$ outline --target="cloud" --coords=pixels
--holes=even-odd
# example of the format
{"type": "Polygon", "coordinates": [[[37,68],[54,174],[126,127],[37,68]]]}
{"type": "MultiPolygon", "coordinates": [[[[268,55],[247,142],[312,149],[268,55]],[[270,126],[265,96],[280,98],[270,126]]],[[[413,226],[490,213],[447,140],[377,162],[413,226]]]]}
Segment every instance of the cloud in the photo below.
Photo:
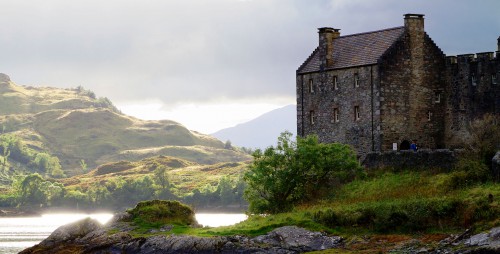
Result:
{"type": "Polygon", "coordinates": [[[166,108],[185,103],[212,103],[222,100],[272,100],[279,97],[293,102],[295,97],[295,71],[317,45],[316,27],[329,26],[340,28],[343,35],[403,25],[403,13],[414,12],[426,14],[426,30],[445,53],[453,54],[495,50],[500,24],[498,13],[500,2],[494,0],[477,3],[463,0],[421,1],[403,1],[395,0],[375,1],[359,0],[315,1],[263,0],[241,1],[236,0],[116,1],[77,1],[50,0],[46,1],[2,1],[0,12],[0,54],[1,58],[0,69],[21,84],[39,84],[69,87],[81,85],[122,104],[128,101],[160,101],[166,108]]]}

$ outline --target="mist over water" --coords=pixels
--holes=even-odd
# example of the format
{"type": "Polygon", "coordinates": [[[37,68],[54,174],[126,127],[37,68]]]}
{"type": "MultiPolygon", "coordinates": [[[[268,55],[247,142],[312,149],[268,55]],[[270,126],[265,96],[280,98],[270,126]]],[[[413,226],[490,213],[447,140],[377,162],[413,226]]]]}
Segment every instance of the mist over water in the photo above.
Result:
{"type": "MultiPolygon", "coordinates": [[[[38,243],[50,235],[54,230],[63,225],[89,217],[95,219],[104,224],[114,216],[110,213],[89,214],[67,213],[65,214],[46,214],[39,217],[24,217],[4,218],[0,217],[0,254],[6,254],[17,253],[24,249],[32,246],[38,243]]],[[[196,214],[197,221],[204,226],[215,227],[232,225],[242,221],[248,217],[244,214],[201,214],[196,214]]]]}

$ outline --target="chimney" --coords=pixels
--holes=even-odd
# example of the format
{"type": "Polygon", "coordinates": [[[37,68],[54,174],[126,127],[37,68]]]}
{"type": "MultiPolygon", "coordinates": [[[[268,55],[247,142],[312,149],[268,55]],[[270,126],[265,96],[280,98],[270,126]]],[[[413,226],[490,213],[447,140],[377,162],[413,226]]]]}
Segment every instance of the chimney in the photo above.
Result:
{"type": "Polygon", "coordinates": [[[328,27],[324,27],[322,28],[318,28],[319,40],[319,51],[321,64],[321,68],[329,67],[333,65],[333,41],[334,39],[339,37],[340,35],[340,29],[336,29],[328,27]]]}
{"type": "Polygon", "coordinates": [[[404,17],[404,24],[406,29],[411,33],[420,33],[423,37],[424,29],[424,15],[422,14],[405,14],[404,17]]]}
{"type": "Polygon", "coordinates": [[[500,52],[500,35],[497,40],[497,51],[500,52]]]}

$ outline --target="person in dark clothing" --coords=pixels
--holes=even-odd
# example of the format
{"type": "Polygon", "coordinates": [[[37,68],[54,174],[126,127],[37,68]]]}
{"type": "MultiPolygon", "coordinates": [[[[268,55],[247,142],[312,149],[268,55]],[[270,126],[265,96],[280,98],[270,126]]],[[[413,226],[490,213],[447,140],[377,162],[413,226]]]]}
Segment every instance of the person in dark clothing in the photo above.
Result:
{"type": "Polygon", "coordinates": [[[414,151],[417,151],[418,150],[417,145],[415,140],[413,140],[411,146],[410,144],[410,149],[414,151]]]}

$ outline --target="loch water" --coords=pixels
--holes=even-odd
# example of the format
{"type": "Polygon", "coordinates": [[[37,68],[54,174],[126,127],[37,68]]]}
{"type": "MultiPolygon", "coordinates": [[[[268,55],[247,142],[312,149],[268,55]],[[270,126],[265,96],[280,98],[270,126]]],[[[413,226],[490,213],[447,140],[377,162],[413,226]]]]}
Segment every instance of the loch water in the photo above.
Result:
{"type": "MultiPolygon", "coordinates": [[[[36,217],[15,217],[11,218],[5,217],[0,217],[0,254],[8,254],[17,253],[24,249],[32,246],[38,243],[50,235],[54,230],[63,225],[80,220],[87,217],[93,218],[104,224],[112,218],[112,213],[87,214],[77,213],[67,213],[63,214],[46,214],[36,217]]],[[[200,213],[196,215],[197,222],[204,226],[215,227],[233,225],[246,219],[246,214],[230,214],[216,213],[212,214],[204,213],[200,213]]]]}

